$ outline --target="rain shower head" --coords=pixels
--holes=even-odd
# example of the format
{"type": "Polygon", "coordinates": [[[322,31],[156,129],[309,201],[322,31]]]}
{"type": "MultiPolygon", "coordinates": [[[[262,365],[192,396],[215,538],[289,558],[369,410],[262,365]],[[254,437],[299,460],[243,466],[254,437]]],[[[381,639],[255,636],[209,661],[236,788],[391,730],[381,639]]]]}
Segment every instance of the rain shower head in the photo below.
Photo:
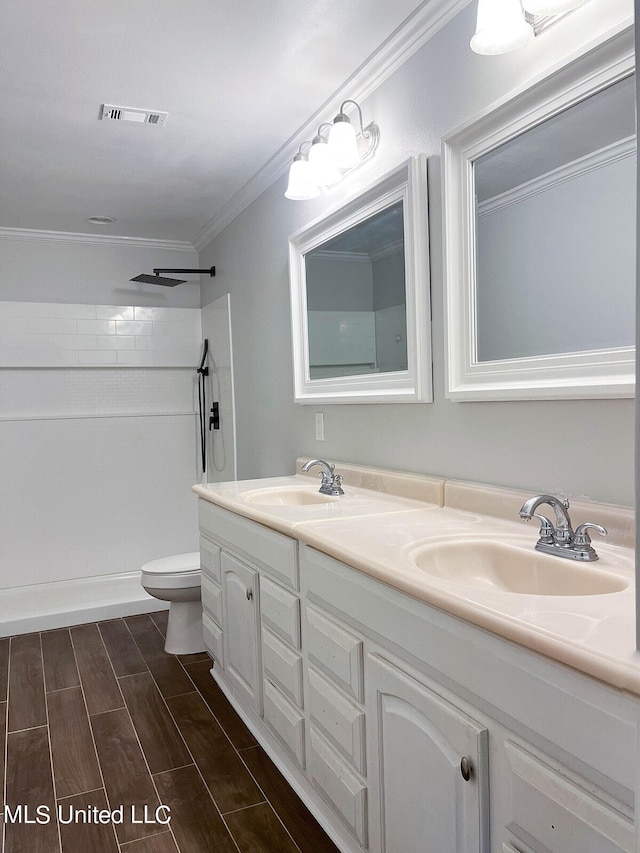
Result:
{"type": "Polygon", "coordinates": [[[215,276],[215,265],[208,269],[153,269],[154,275],[146,274],[140,274],[129,281],[172,287],[183,283],[187,280],[164,277],[160,275],[161,273],[184,274],[198,274],[215,276]]]}
{"type": "Polygon", "coordinates": [[[149,274],[141,274],[129,280],[129,281],[172,287],[184,283],[184,280],[163,277],[157,274],[153,275],[149,274]]]}

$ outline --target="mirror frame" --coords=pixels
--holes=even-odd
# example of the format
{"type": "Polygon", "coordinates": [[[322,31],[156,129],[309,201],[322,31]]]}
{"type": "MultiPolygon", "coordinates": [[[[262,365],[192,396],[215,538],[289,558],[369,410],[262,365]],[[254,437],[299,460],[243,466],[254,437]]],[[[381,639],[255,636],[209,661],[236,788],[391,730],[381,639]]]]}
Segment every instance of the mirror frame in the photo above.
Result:
{"type": "Polygon", "coordinates": [[[614,38],[515,95],[511,94],[480,117],[442,139],[446,295],[448,340],[447,346],[448,399],[462,401],[499,400],[615,398],[633,397],[635,389],[635,346],[480,362],[476,361],[476,277],[474,161],[497,147],[577,103],[633,73],[635,65],[632,30],[625,30],[614,38]]]}
{"type": "Polygon", "coordinates": [[[427,207],[427,159],[425,154],[404,162],[357,196],[296,232],[289,239],[289,259],[295,402],[303,404],[327,403],[432,402],[428,228],[427,207]],[[305,254],[398,201],[403,201],[406,312],[407,322],[407,370],[390,372],[314,379],[310,379],[305,254]]]}

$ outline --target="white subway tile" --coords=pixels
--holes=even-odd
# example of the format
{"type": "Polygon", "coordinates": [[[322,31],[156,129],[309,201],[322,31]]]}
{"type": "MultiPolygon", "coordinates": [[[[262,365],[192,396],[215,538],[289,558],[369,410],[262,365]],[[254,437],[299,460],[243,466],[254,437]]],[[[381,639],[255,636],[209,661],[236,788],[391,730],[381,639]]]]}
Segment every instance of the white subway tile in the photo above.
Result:
{"type": "Polygon", "coordinates": [[[153,353],[149,351],[117,351],[117,364],[125,366],[153,366],[153,353]]]}
{"type": "Polygon", "coordinates": [[[199,342],[191,337],[175,336],[177,337],[136,337],[136,349],[141,350],[164,351],[199,350],[199,342]]]}
{"type": "Polygon", "coordinates": [[[151,322],[121,321],[115,321],[116,334],[121,335],[150,336],[153,331],[153,325],[151,322]]]}
{"type": "Polygon", "coordinates": [[[97,340],[98,349],[105,350],[135,350],[135,337],[116,334],[117,335],[98,336],[97,340]]]}
{"type": "Polygon", "coordinates": [[[73,349],[84,350],[95,350],[98,348],[97,335],[58,335],[56,338],[56,348],[69,350],[73,349]]]}
{"type": "Polygon", "coordinates": [[[200,309],[194,308],[149,307],[134,307],[135,320],[148,321],[166,321],[173,322],[190,321],[195,315],[200,316],[200,309]]]}
{"type": "Polygon", "coordinates": [[[152,332],[154,336],[168,336],[172,337],[176,336],[191,337],[199,340],[201,336],[201,326],[199,318],[195,318],[191,321],[161,322],[154,321],[152,324],[153,330],[152,332]]]}
{"type": "Polygon", "coordinates": [[[96,319],[96,306],[84,304],[55,304],[55,316],[59,318],[78,319],[96,319]]]}
{"type": "Polygon", "coordinates": [[[0,335],[0,351],[19,350],[41,350],[56,347],[57,335],[14,333],[0,335]]]}
{"type": "Polygon", "coordinates": [[[0,365],[6,367],[60,367],[78,365],[78,353],[75,349],[71,351],[46,349],[46,350],[17,349],[0,353],[0,365]]]}
{"type": "Polygon", "coordinates": [[[107,320],[99,320],[77,320],[77,330],[78,334],[89,334],[104,335],[115,334],[115,321],[107,320]]]}
{"type": "Polygon", "coordinates": [[[116,353],[112,351],[80,351],[78,354],[79,365],[105,366],[117,364],[116,353]]]}
{"type": "Polygon", "coordinates": [[[42,317],[14,317],[0,319],[0,335],[12,333],[23,334],[75,334],[77,330],[76,325],[77,321],[72,319],[66,319],[42,317]]]}
{"type": "Polygon", "coordinates": [[[133,306],[104,306],[100,305],[96,307],[96,313],[97,319],[118,320],[134,320],[134,310],[133,306]]]}

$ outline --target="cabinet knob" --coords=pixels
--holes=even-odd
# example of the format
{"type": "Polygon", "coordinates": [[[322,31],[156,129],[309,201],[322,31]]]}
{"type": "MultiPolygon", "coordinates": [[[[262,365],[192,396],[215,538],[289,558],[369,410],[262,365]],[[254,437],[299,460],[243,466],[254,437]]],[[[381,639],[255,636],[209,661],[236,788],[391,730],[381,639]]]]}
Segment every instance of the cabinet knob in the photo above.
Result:
{"type": "Polygon", "coordinates": [[[464,781],[470,781],[473,771],[473,767],[472,763],[468,757],[464,756],[461,760],[460,765],[460,770],[464,781]]]}
{"type": "Polygon", "coordinates": [[[253,597],[253,590],[249,587],[247,587],[246,592],[246,599],[250,601],[253,597]]]}

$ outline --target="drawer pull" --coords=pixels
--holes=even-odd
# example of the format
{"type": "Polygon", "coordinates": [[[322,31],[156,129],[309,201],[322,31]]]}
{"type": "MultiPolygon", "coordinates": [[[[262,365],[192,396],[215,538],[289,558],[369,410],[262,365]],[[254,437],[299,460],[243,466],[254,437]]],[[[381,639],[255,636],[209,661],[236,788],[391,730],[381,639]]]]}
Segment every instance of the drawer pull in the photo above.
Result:
{"type": "Polygon", "coordinates": [[[253,590],[249,587],[247,587],[246,592],[246,599],[250,601],[253,597],[253,590]]]}
{"type": "Polygon", "coordinates": [[[472,763],[468,757],[464,756],[461,760],[460,765],[460,770],[464,781],[469,781],[473,774],[473,768],[472,763]]]}

